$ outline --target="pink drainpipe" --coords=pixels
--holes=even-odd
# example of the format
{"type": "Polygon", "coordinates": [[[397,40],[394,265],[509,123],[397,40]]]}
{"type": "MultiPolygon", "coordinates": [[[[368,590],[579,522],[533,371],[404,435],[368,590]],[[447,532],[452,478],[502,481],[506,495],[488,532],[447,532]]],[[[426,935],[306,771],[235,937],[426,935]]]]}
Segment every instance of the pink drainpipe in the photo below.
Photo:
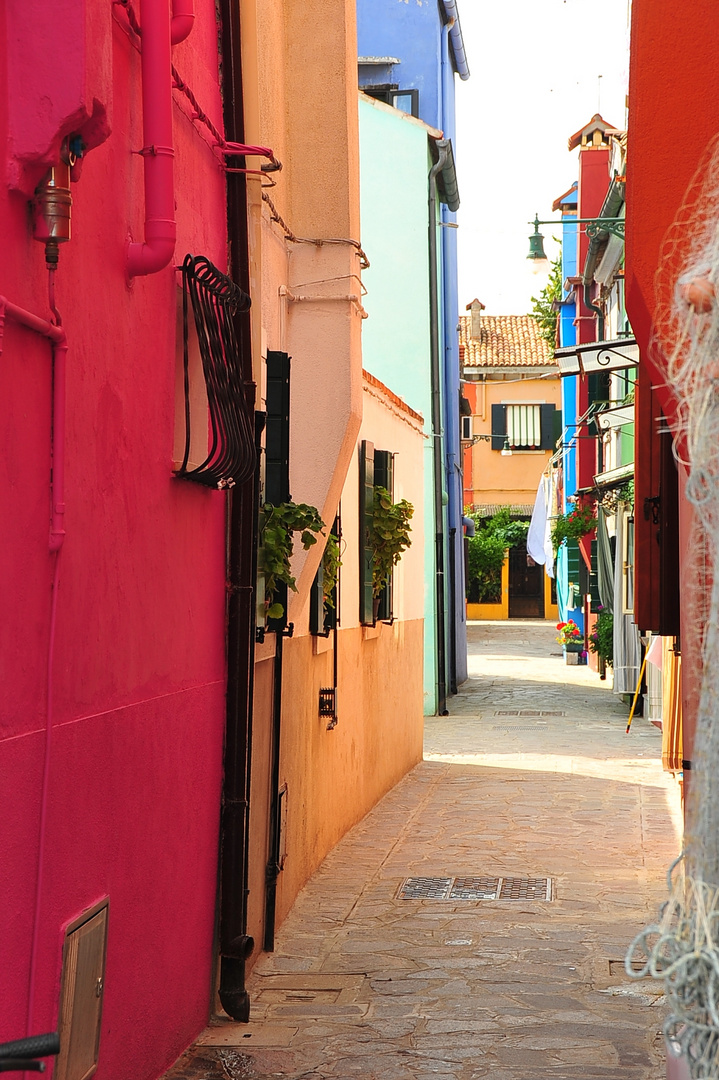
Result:
{"type": "Polygon", "coordinates": [[[141,68],[142,72],[143,148],[145,188],[145,243],[129,243],[126,269],[130,277],[149,275],[162,269],[170,263],[174,253],[176,238],[174,191],[172,108],[171,42],[183,41],[191,31],[194,18],[192,0],[173,0],[172,30],[167,0],[141,0],[140,21],[142,32],[141,68]]]}
{"type": "Polygon", "coordinates": [[[171,32],[171,44],[175,45],[185,40],[189,35],[192,30],[194,22],[194,5],[193,0],[173,0],[172,7],[171,32]]]}
{"type": "Polygon", "coordinates": [[[41,903],[44,879],[45,847],[52,740],[54,695],[53,668],[61,551],[65,537],[64,522],[65,420],[65,382],[68,345],[67,338],[54,306],[54,285],[52,271],[50,277],[50,305],[59,321],[51,323],[13,304],[0,294],[0,355],[2,351],[4,325],[7,318],[49,339],[52,344],[53,368],[52,438],[51,445],[51,518],[48,550],[55,556],[53,573],[47,659],[47,696],[43,771],[40,798],[39,834],[34,914],[29,971],[26,1034],[33,1035],[35,985],[40,924],[41,903]]]}

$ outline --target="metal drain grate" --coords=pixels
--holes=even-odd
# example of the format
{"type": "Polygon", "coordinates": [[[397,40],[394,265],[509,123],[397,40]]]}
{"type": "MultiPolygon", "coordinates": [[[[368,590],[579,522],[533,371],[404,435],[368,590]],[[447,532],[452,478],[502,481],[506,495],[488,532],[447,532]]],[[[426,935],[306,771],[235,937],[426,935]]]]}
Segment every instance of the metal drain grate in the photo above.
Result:
{"type": "Polygon", "coordinates": [[[491,730],[496,731],[508,732],[512,731],[533,732],[540,732],[546,730],[546,724],[544,725],[540,722],[533,725],[523,724],[511,724],[507,723],[499,725],[493,725],[491,730]]]}
{"type": "Polygon", "coordinates": [[[566,715],[564,711],[534,710],[495,710],[494,716],[500,717],[522,717],[520,718],[557,716],[562,717],[566,715]]]}
{"type": "Polygon", "coordinates": [[[418,877],[416,878],[407,878],[402,884],[398,897],[400,899],[447,899],[453,880],[452,878],[440,878],[418,877]]]}
{"type": "Polygon", "coordinates": [[[398,899],[422,900],[427,899],[455,901],[468,900],[513,900],[546,901],[552,900],[552,878],[534,878],[473,876],[461,877],[412,877],[403,880],[396,895],[398,899]]]}

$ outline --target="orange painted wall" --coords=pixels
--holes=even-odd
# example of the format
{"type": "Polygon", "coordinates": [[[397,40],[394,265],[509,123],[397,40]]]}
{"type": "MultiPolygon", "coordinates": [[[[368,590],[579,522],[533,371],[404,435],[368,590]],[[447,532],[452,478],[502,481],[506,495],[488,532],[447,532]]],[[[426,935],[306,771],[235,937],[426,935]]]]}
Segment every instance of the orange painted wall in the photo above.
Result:
{"type": "MultiPolygon", "coordinates": [[[[469,489],[465,472],[465,504],[534,504],[539,480],[551,455],[551,451],[514,451],[511,457],[503,456],[486,441],[478,441],[465,454],[465,462],[471,452],[471,475],[473,487],[469,489]]],[[[464,385],[465,396],[472,402],[469,391],[475,391],[473,427],[474,434],[491,434],[491,405],[503,403],[551,403],[560,408],[561,389],[559,377],[529,379],[518,382],[488,381],[484,384],[464,385]]]]}

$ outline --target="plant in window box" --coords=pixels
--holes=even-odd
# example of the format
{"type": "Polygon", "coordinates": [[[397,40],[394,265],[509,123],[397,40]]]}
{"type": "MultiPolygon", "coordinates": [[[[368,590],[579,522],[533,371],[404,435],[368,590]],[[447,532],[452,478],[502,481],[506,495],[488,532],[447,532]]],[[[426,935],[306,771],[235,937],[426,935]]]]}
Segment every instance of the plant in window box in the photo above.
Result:
{"type": "Polygon", "coordinates": [[[597,518],[593,508],[586,504],[577,508],[567,515],[558,515],[552,528],[552,542],[556,552],[565,539],[579,539],[594,530],[597,525],[597,518]]]}
{"type": "Polygon", "coordinates": [[[374,488],[371,537],[373,572],[373,596],[377,602],[388,580],[393,568],[399,561],[404,550],[411,546],[409,522],[414,512],[414,506],[404,499],[396,503],[393,502],[389,493],[385,488],[378,486],[374,488]]]}
{"type": "Polygon", "coordinates": [[[572,619],[567,621],[558,623],[556,628],[559,632],[555,640],[569,651],[575,652],[579,652],[583,650],[583,633],[572,619]]]}
{"type": "Polygon", "coordinates": [[[289,502],[275,506],[266,502],[262,507],[260,513],[258,559],[258,572],[264,575],[266,612],[267,618],[280,619],[284,613],[284,606],[274,600],[280,582],[293,591],[297,591],[295,579],[291,572],[290,561],[293,551],[293,534],[299,531],[303,548],[307,550],[316,543],[319,535],[324,536],[324,523],[317,509],[307,504],[289,502]]]}

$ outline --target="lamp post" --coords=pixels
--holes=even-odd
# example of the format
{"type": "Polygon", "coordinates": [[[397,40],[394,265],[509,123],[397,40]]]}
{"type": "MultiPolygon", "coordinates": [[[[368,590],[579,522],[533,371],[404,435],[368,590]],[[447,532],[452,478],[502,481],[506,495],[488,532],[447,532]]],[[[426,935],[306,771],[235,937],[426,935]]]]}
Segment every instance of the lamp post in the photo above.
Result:
{"type": "Polygon", "coordinates": [[[543,245],[544,236],[539,231],[539,225],[577,224],[586,226],[585,232],[590,239],[594,239],[605,233],[610,233],[624,240],[625,233],[625,219],[616,217],[576,218],[570,216],[557,220],[548,220],[540,221],[536,213],[534,221],[528,223],[534,226],[534,231],[529,238],[529,252],[527,256],[538,269],[549,263],[543,245]]]}

